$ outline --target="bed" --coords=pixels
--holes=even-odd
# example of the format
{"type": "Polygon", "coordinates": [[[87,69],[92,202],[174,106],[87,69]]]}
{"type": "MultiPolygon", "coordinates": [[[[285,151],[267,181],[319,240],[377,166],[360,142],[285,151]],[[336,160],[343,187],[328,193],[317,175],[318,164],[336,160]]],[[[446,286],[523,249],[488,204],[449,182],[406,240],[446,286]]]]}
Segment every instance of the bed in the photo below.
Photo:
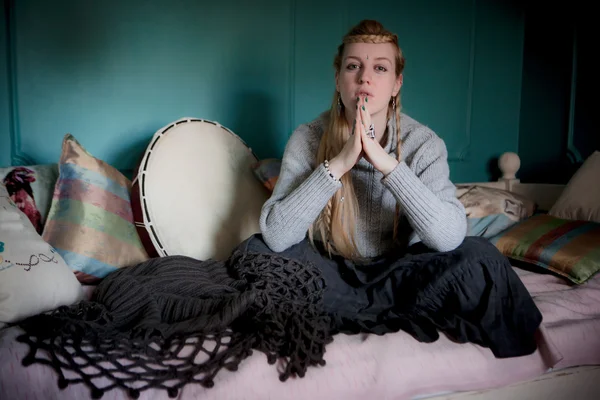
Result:
{"type": "MultiPolygon", "coordinates": [[[[571,397],[579,399],[595,399],[600,391],[600,273],[591,277],[584,284],[576,285],[556,274],[515,266],[515,270],[533,297],[543,316],[543,322],[537,336],[538,350],[527,356],[503,359],[496,359],[489,350],[473,344],[460,344],[443,335],[434,343],[421,343],[402,331],[382,336],[368,335],[337,335],[326,351],[326,367],[310,368],[304,378],[293,378],[284,383],[279,381],[275,366],[269,365],[264,354],[256,352],[242,363],[238,372],[221,371],[215,380],[215,386],[209,390],[197,385],[186,385],[179,394],[180,399],[361,399],[515,399],[555,399],[571,397]]],[[[72,385],[63,390],[59,389],[54,371],[42,365],[22,366],[21,362],[27,351],[26,345],[15,341],[21,329],[15,326],[0,330],[0,399],[90,399],[89,389],[84,385],[72,385]]],[[[522,183],[516,177],[521,162],[515,153],[506,153],[500,158],[499,165],[503,175],[498,181],[462,183],[462,187],[484,187],[501,190],[527,197],[537,203],[542,213],[550,209],[565,190],[565,185],[522,183]]],[[[149,390],[141,393],[141,399],[167,399],[163,391],[149,390]]],[[[128,396],[120,390],[111,390],[102,399],[124,399],[128,396]]],[[[86,296],[93,292],[93,286],[83,285],[86,296]]]]}

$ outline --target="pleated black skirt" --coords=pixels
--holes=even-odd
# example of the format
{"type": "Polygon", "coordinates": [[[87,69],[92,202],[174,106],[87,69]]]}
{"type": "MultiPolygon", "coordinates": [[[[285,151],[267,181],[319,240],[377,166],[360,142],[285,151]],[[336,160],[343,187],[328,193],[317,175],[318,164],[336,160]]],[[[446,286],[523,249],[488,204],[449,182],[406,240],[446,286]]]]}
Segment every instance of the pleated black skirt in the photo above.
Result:
{"type": "Polygon", "coordinates": [[[530,295],[507,259],[488,240],[477,237],[467,237],[461,245],[453,251],[441,252],[433,251],[421,243],[414,244],[401,254],[392,254],[364,263],[355,263],[340,257],[329,258],[318,245],[314,248],[307,239],[280,253],[273,253],[263,240],[261,234],[256,234],[243,243],[245,251],[276,254],[305,263],[313,263],[321,272],[325,287],[324,308],[333,320],[333,330],[337,333],[370,333],[380,335],[403,330],[423,342],[434,342],[442,332],[458,343],[470,342],[489,348],[497,358],[528,355],[536,350],[535,333],[542,320],[542,316],[530,295]]]}

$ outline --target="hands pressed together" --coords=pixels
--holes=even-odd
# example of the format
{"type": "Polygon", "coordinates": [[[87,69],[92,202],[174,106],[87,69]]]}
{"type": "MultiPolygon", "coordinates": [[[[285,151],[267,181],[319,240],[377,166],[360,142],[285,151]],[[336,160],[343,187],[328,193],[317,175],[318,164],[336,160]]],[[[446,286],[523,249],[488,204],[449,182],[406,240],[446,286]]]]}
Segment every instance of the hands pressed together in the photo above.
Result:
{"type": "Polygon", "coordinates": [[[331,173],[340,178],[346,173],[363,157],[385,176],[389,174],[397,165],[398,161],[384,150],[378,140],[369,136],[368,132],[371,125],[371,117],[368,111],[366,97],[357,98],[357,109],[356,116],[352,130],[352,134],[338,155],[329,161],[329,168],[331,173]]]}

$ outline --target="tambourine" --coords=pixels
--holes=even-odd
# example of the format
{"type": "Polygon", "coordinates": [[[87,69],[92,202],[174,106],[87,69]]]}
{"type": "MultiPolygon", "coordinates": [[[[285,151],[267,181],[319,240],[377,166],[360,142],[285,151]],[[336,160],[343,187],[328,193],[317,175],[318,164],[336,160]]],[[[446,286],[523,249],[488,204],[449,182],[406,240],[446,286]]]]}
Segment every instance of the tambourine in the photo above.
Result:
{"type": "Polygon", "coordinates": [[[184,118],[164,126],[155,133],[137,167],[132,184],[132,206],[135,226],[147,252],[152,257],[182,255],[201,260],[213,259],[225,260],[235,247],[253,234],[260,232],[259,223],[261,209],[269,194],[254,176],[250,166],[259,160],[242,139],[227,128],[214,121],[192,118],[184,118]]]}

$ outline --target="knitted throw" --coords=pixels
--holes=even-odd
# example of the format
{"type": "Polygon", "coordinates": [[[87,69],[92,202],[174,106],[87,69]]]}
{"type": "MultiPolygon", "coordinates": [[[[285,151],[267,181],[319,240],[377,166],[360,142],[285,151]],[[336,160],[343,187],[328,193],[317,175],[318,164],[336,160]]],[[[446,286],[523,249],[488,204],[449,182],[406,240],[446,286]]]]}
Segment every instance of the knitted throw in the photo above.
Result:
{"type": "Polygon", "coordinates": [[[30,350],[22,363],[27,366],[35,362],[50,365],[59,374],[58,385],[63,388],[70,384],[83,383],[90,386],[92,398],[101,398],[105,392],[114,388],[126,389],[133,398],[139,397],[141,391],[152,388],[165,389],[170,397],[176,397],[180,388],[192,382],[211,388],[216,375],[221,369],[236,370],[241,361],[252,354],[252,348],[266,353],[270,365],[281,359],[285,367],[279,378],[284,381],[293,374],[302,377],[309,366],[324,365],[325,346],[332,341],[330,319],[323,310],[322,298],[325,285],[318,269],[310,264],[302,264],[280,256],[258,253],[243,253],[238,250],[226,262],[197,260],[181,256],[174,256],[152,259],[133,267],[120,269],[109,275],[99,284],[91,300],[30,318],[20,324],[25,331],[17,340],[29,344],[30,350]],[[101,378],[109,384],[97,384],[101,378]]]}

